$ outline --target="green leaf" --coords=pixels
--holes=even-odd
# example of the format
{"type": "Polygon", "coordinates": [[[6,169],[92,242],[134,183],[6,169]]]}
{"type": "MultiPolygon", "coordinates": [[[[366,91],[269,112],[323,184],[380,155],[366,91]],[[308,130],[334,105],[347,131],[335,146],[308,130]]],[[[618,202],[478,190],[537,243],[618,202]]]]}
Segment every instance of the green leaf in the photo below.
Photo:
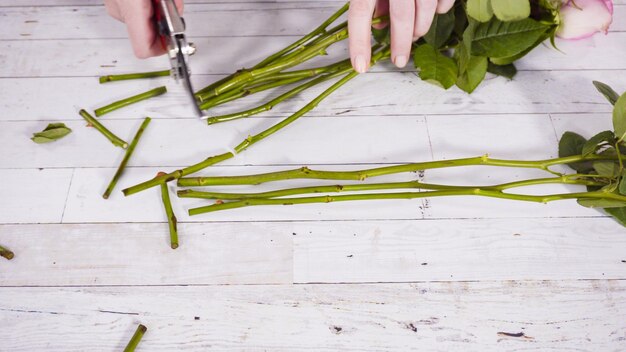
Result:
{"type": "Polygon", "coordinates": [[[491,6],[495,15],[499,20],[508,22],[509,21],[515,21],[524,19],[529,17],[531,11],[530,4],[530,0],[491,0],[491,6]]]}
{"type": "Polygon", "coordinates": [[[626,195],[626,173],[624,172],[622,172],[622,177],[619,184],[618,190],[621,195],[626,195]]]}
{"type": "Polygon", "coordinates": [[[487,71],[493,74],[511,79],[517,74],[517,70],[514,64],[502,65],[496,65],[490,62],[488,64],[487,71]]]}
{"type": "Polygon", "coordinates": [[[386,44],[390,43],[390,27],[388,26],[382,29],[372,28],[372,33],[374,38],[377,43],[382,44],[386,44]]]}
{"type": "Polygon", "coordinates": [[[610,208],[604,209],[604,210],[623,226],[626,226],[626,207],[622,207],[620,208],[610,208]]]}
{"type": "MultiPolygon", "coordinates": [[[[565,157],[578,155],[582,155],[582,148],[586,142],[585,138],[573,132],[567,132],[564,133],[559,142],[559,148],[558,153],[559,157],[565,157]]],[[[592,163],[587,162],[577,162],[568,164],[569,167],[576,171],[580,173],[587,173],[593,169],[592,163]]]]}
{"type": "Polygon", "coordinates": [[[415,66],[420,69],[419,76],[424,80],[435,84],[447,89],[454,85],[456,83],[458,72],[457,64],[450,58],[446,57],[429,44],[424,44],[415,49],[414,60],[415,66]]]}
{"type": "Polygon", "coordinates": [[[599,174],[597,175],[612,177],[618,177],[620,170],[618,163],[611,161],[594,161],[593,166],[594,170],[599,174]]]}
{"type": "Polygon", "coordinates": [[[493,16],[493,11],[491,5],[491,0],[468,0],[467,5],[467,11],[468,15],[480,22],[488,22],[493,16]]]}
{"type": "Polygon", "coordinates": [[[466,12],[464,4],[459,3],[461,2],[456,2],[454,7],[455,11],[455,21],[454,32],[458,37],[462,37],[464,31],[468,24],[468,16],[466,12]]]}
{"type": "Polygon", "coordinates": [[[604,83],[597,81],[593,81],[593,83],[596,88],[600,93],[604,95],[607,100],[614,106],[619,98],[619,94],[612,89],[611,87],[604,83]]]}
{"type": "Polygon", "coordinates": [[[32,138],[30,139],[39,144],[44,143],[48,143],[62,138],[73,131],[62,123],[51,123],[41,132],[34,133],[32,138]]]}
{"type": "Polygon", "coordinates": [[[613,123],[615,135],[621,140],[623,140],[626,133],[626,92],[619,97],[614,106],[613,113],[613,123]]]}
{"type": "Polygon", "coordinates": [[[483,80],[486,74],[488,65],[488,61],[486,57],[474,56],[470,56],[467,67],[464,71],[459,73],[456,84],[461,89],[468,93],[472,93],[475,89],[483,80]]]}
{"type": "Polygon", "coordinates": [[[581,152],[584,157],[595,152],[596,149],[599,144],[604,142],[613,143],[615,136],[612,131],[604,131],[597,134],[591,138],[584,144],[581,152]]]}
{"type": "Polygon", "coordinates": [[[489,22],[479,24],[476,29],[472,45],[472,54],[478,56],[486,56],[492,58],[508,58],[532,48],[551,26],[539,22],[529,18],[520,21],[510,22],[503,22],[494,18],[489,22]]]}
{"type": "Polygon", "coordinates": [[[578,204],[585,207],[592,208],[620,208],[626,206],[626,202],[617,200],[606,199],[588,198],[582,198],[577,200],[578,204]]]}
{"type": "Polygon", "coordinates": [[[434,17],[433,22],[428,32],[424,36],[424,40],[429,44],[438,49],[446,43],[450,37],[454,29],[455,23],[455,13],[453,8],[444,14],[439,14],[434,17]]]}

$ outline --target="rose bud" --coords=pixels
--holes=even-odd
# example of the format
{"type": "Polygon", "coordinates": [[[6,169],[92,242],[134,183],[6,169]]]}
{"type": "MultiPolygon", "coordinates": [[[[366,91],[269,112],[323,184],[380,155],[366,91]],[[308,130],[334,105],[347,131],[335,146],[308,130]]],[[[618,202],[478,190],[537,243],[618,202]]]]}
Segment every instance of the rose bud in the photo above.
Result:
{"type": "Polygon", "coordinates": [[[560,25],[557,31],[557,36],[564,39],[582,39],[593,35],[598,32],[607,32],[612,22],[613,12],[613,0],[567,0],[560,10],[560,25]]]}

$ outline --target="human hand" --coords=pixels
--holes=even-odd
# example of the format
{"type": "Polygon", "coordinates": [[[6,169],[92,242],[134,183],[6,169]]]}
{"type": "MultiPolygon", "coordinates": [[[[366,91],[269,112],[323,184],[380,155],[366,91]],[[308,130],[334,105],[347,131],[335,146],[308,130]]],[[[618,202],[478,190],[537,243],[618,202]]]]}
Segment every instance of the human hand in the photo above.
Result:
{"type": "Polygon", "coordinates": [[[391,59],[396,66],[402,68],[407,64],[411,51],[412,43],[427,33],[432,23],[435,13],[447,13],[454,4],[454,0],[351,0],[348,15],[349,45],[351,61],[355,70],[360,73],[366,72],[369,68],[371,56],[371,37],[372,17],[377,17],[388,14],[390,18],[391,42],[391,59]]]}
{"type": "MultiPolygon", "coordinates": [[[[146,58],[163,54],[166,52],[158,38],[157,31],[153,21],[153,4],[151,0],[104,0],[108,14],[118,20],[126,24],[128,33],[134,53],[139,58],[146,58]]],[[[183,8],[183,0],[175,0],[178,11],[182,14],[183,8]]]]}

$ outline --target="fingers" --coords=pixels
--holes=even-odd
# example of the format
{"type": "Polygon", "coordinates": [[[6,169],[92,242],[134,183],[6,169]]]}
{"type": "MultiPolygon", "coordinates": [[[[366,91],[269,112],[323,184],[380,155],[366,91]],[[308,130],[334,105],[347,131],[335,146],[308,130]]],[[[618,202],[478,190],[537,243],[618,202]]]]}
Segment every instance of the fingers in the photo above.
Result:
{"type": "Polygon", "coordinates": [[[116,0],[104,0],[105,7],[107,11],[108,14],[119,21],[122,21],[118,4],[116,0]]]}
{"type": "Polygon", "coordinates": [[[453,7],[455,0],[439,0],[436,12],[440,14],[446,13],[453,7]]]}
{"type": "Polygon", "coordinates": [[[146,58],[163,54],[165,50],[160,42],[156,33],[156,29],[152,20],[153,10],[152,4],[150,0],[135,0],[125,2],[125,6],[122,10],[122,15],[125,23],[126,23],[129,36],[135,55],[139,58],[146,58]]]}
{"type": "Polygon", "coordinates": [[[182,0],[176,0],[174,1],[178,11],[181,16],[183,15],[184,5],[184,1],[182,0]]]}
{"type": "Polygon", "coordinates": [[[366,72],[369,67],[371,56],[371,22],[376,0],[351,0],[348,15],[349,47],[351,60],[354,70],[360,73],[366,72]]]}
{"type": "Polygon", "coordinates": [[[429,30],[432,24],[434,17],[438,4],[437,0],[416,0],[416,10],[415,25],[413,35],[413,41],[414,41],[425,35],[429,30]]]}
{"type": "Polygon", "coordinates": [[[396,66],[401,68],[405,66],[407,62],[411,51],[412,41],[415,24],[415,0],[392,0],[390,4],[391,32],[391,51],[392,61],[396,66]]]}

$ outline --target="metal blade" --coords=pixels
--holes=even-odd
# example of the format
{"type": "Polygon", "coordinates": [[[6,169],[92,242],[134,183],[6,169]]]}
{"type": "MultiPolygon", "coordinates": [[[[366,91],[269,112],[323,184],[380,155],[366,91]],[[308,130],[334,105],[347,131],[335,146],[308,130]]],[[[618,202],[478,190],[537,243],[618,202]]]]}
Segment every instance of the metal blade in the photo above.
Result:
{"type": "Polygon", "coordinates": [[[203,117],[203,114],[199,106],[194,94],[194,90],[191,83],[189,74],[189,70],[185,59],[185,55],[183,54],[181,44],[177,37],[177,45],[178,49],[176,54],[179,66],[179,76],[182,80],[189,97],[191,99],[194,110],[198,117],[203,117]]]}

